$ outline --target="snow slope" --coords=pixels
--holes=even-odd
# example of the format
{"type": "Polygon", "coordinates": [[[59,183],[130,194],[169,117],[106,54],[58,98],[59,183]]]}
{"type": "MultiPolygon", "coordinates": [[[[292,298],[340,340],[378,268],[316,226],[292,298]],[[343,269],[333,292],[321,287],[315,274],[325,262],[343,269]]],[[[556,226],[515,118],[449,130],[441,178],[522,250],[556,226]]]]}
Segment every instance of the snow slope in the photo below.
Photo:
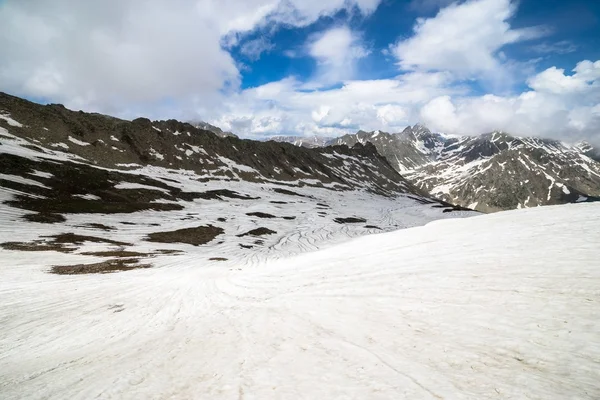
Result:
{"type": "Polygon", "coordinates": [[[526,209],[464,219],[437,221],[425,226],[358,238],[334,247],[289,258],[246,265],[212,266],[191,253],[178,257],[157,258],[158,267],[113,274],[66,276],[45,273],[49,260],[31,252],[1,252],[0,277],[0,397],[8,399],[376,399],[600,399],[600,230],[600,203],[526,209]]]}

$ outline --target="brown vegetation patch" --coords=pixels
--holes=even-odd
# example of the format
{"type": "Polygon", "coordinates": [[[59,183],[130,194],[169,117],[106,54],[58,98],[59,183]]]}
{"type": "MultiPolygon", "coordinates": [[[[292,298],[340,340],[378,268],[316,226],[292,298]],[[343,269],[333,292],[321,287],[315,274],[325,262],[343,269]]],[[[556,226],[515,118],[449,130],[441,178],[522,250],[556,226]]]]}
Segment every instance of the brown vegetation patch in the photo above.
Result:
{"type": "Polygon", "coordinates": [[[365,225],[364,228],[368,229],[372,229],[383,230],[380,227],[372,225],[365,225]]]}
{"type": "Polygon", "coordinates": [[[82,227],[90,228],[94,229],[97,229],[105,231],[112,231],[116,230],[116,228],[102,224],[98,223],[88,223],[81,226],[82,227]]]}
{"type": "Polygon", "coordinates": [[[47,213],[38,213],[34,214],[27,214],[22,217],[30,222],[45,223],[58,223],[65,222],[66,218],[61,214],[47,213]]]}
{"type": "Polygon", "coordinates": [[[70,233],[65,233],[46,237],[53,238],[53,243],[61,243],[76,244],[80,245],[84,243],[84,242],[103,243],[111,244],[121,246],[131,246],[131,243],[122,242],[110,239],[103,238],[91,236],[81,235],[70,233]]]}
{"type": "Polygon", "coordinates": [[[270,229],[264,227],[260,227],[239,235],[237,235],[238,237],[251,236],[260,236],[265,235],[276,234],[277,232],[270,229]]]}
{"type": "Polygon", "coordinates": [[[196,246],[208,243],[225,231],[222,228],[209,225],[207,226],[201,226],[192,228],[188,228],[165,232],[156,232],[149,234],[145,240],[152,242],[171,243],[184,243],[196,246]]]}
{"type": "Polygon", "coordinates": [[[260,199],[260,197],[252,197],[248,195],[241,194],[234,191],[229,190],[225,189],[221,189],[219,190],[212,190],[200,193],[194,193],[195,197],[210,200],[212,199],[223,200],[223,197],[228,198],[238,199],[245,200],[253,200],[260,199]]]}
{"type": "Polygon", "coordinates": [[[275,216],[267,213],[259,212],[253,212],[249,213],[246,213],[246,215],[250,216],[254,216],[260,218],[276,218],[275,216]]]}
{"type": "Polygon", "coordinates": [[[273,190],[277,193],[293,196],[304,197],[309,197],[286,189],[278,188],[274,188],[273,190]]]}
{"type": "Polygon", "coordinates": [[[353,217],[349,217],[347,218],[335,218],[334,220],[335,222],[340,224],[349,223],[362,223],[366,222],[366,219],[362,218],[353,217]]]}
{"type": "Polygon", "coordinates": [[[77,248],[67,247],[62,244],[58,243],[46,242],[39,240],[40,241],[26,242],[10,242],[0,243],[0,247],[7,250],[24,251],[55,251],[59,252],[68,253],[75,251],[77,248]]]}
{"type": "Polygon", "coordinates": [[[127,259],[116,259],[90,264],[82,264],[62,266],[53,266],[51,272],[51,273],[65,275],[101,273],[106,273],[120,271],[126,271],[134,269],[146,268],[150,268],[151,264],[140,264],[138,259],[134,258],[129,258],[127,259]]]}
{"type": "Polygon", "coordinates": [[[106,251],[88,252],[84,252],[80,254],[85,255],[101,257],[117,257],[121,258],[140,257],[148,257],[154,255],[150,253],[142,253],[133,251],[115,250],[113,251],[106,251]]]}

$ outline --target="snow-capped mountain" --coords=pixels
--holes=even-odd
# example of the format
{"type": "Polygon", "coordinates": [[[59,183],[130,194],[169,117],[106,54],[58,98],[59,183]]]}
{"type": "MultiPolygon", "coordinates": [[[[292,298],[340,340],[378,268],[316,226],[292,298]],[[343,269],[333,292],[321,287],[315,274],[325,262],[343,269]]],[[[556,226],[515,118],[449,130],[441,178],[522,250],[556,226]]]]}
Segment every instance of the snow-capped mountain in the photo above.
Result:
{"type": "Polygon", "coordinates": [[[327,142],[327,145],[346,145],[350,147],[358,143],[362,144],[373,143],[379,151],[397,171],[402,173],[412,170],[430,162],[436,158],[446,140],[444,136],[431,132],[426,128],[420,125],[416,125],[413,127],[408,127],[402,132],[393,134],[381,131],[368,132],[360,131],[355,134],[345,135],[327,142]]]}
{"type": "Polygon", "coordinates": [[[322,147],[326,145],[332,138],[325,137],[321,137],[314,135],[316,136],[274,136],[267,139],[268,140],[277,142],[288,143],[292,144],[296,146],[311,148],[322,147]]]}
{"type": "Polygon", "coordinates": [[[494,132],[474,137],[451,137],[431,132],[423,126],[417,125],[395,134],[380,132],[361,132],[339,138],[332,142],[338,145],[372,142],[392,166],[416,186],[441,199],[482,211],[493,211],[552,204],[559,204],[592,200],[600,196],[600,163],[595,160],[595,149],[586,142],[573,146],[554,140],[526,137],[516,137],[503,132],[494,132]]]}

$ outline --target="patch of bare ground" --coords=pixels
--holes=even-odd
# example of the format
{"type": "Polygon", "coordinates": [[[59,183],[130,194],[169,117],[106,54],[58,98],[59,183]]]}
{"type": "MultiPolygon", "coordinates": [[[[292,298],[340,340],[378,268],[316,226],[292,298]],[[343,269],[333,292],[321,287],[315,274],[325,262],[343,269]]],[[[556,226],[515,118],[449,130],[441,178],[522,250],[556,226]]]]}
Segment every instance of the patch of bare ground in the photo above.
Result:
{"type": "Polygon", "coordinates": [[[260,212],[252,212],[250,213],[246,213],[246,215],[250,216],[254,216],[260,218],[275,218],[277,217],[271,214],[260,212]]]}
{"type": "Polygon", "coordinates": [[[81,264],[61,266],[53,266],[50,272],[55,274],[68,275],[102,273],[133,270],[133,269],[150,268],[152,264],[140,264],[139,259],[135,258],[128,258],[124,259],[116,259],[90,264],[81,264]]]}
{"type": "Polygon", "coordinates": [[[290,190],[279,188],[274,188],[273,191],[277,193],[293,196],[304,197],[309,197],[290,190]]]}
{"type": "Polygon", "coordinates": [[[283,216],[282,218],[285,220],[293,220],[297,218],[294,216],[283,216]]]}
{"type": "Polygon", "coordinates": [[[367,221],[363,218],[351,217],[347,217],[349,218],[334,218],[334,220],[335,222],[340,224],[349,223],[363,223],[367,221]]]}
{"type": "Polygon", "coordinates": [[[381,228],[377,226],[371,225],[365,225],[364,228],[369,229],[374,229],[381,230],[381,228]]]}
{"type": "Polygon", "coordinates": [[[212,190],[200,193],[196,193],[194,197],[201,198],[207,200],[215,199],[219,200],[223,200],[223,197],[228,198],[246,200],[253,200],[260,199],[260,197],[252,197],[248,195],[237,193],[237,192],[225,189],[220,189],[218,190],[212,190]]]}
{"type": "Polygon", "coordinates": [[[77,249],[72,247],[68,247],[63,244],[59,243],[46,242],[39,240],[40,241],[26,242],[10,242],[0,243],[0,247],[6,250],[25,251],[55,251],[59,252],[68,253],[75,251],[77,249]]]}
{"type": "Polygon", "coordinates": [[[104,243],[111,244],[121,246],[132,246],[131,243],[122,242],[110,239],[97,237],[93,236],[80,235],[71,233],[65,233],[46,237],[53,238],[53,243],[76,244],[80,245],[86,242],[100,243],[104,243]]]}
{"type": "Polygon", "coordinates": [[[67,253],[75,251],[78,248],[71,245],[81,245],[86,242],[103,243],[121,246],[131,246],[132,244],[99,237],[79,235],[71,233],[65,233],[56,235],[43,237],[45,240],[36,240],[29,242],[9,242],[1,243],[0,247],[8,250],[29,251],[55,251],[67,253]]]}
{"type": "Polygon", "coordinates": [[[58,223],[65,222],[66,218],[61,214],[49,213],[36,213],[34,214],[27,214],[23,216],[23,220],[24,219],[31,222],[44,223],[58,223]]]}
{"type": "Polygon", "coordinates": [[[238,237],[251,236],[260,236],[265,235],[276,234],[277,232],[270,229],[264,227],[260,227],[239,235],[237,235],[238,237]]]}
{"type": "Polygon", "coordinates": [[[183,254],[184,252],[180,250],[168,249],[159,249],[155,251],[155,254],[170,255],[176,255],[183,254]]]}
{"type": "Polygon", "coordinates": [[[219,257],[213,257],[208,259],[211,261],[225,261],[229,260],[227,258],[219,257]]]}
{"type": "Polygon", "coordinates": [[[192,228],[188,228],[165,232],[156,232],[149,234],[145,240],[150,242],[171,243],[183,243],[196,246],[208,243],[225,231],[221,228],[210,225],[202,226],[192,228]]]}
{"type": "Polygon", "coordinates": [[[83,255],[95,256],[100,257],[116,257],[120,258],[141,257],[149,257],[153,255],[153,253],[142,253],[133,251],[117,250],[112,251],[107,251],[85,252],[80,253],[83,255]]]}
{"type": "Polygon", "coordinates": [[[101,230],[106,231],[112,231],[116,230],[116,228],[102,224],[98,223],[88,223],[81,226],[82,227],[83,227],[101,230]]]}

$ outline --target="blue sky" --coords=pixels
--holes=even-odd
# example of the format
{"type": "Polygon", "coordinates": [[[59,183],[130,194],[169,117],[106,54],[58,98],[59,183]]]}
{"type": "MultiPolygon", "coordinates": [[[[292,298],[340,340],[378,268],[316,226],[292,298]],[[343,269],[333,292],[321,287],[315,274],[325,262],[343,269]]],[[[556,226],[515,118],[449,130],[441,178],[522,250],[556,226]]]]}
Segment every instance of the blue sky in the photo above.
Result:
{"type": "Polygon", "coordinates": [[[402,0],[141,0],[74,3],[68,0],[0,0],[0,43],[4,56],[0,61],[0,90],[42,102],[60,102],[71,108],[102,112],[127,118],[143,115],[154,118],[202,119],[252,139],[280,134],[336,136],[360,129],[398,131],[410,124],[423,123],[432,129],[453,134],[477,134],[499,129],[518,134],[600,142],[600,2],[593,0],[402,0]]]}
{"type": "MultiPolygon", "coordinates": [[[[382,51],[402,37],[410,37],[416,18],[433,17],[440,9],[439,5],[450,4],[450,1],[436,1],[424,2],[420,5],[413,1],[395,1],[389,0],[381,3],[375,12],[368,16],[352,16],[345,10],[319,20],[309,26],[301,28],[291,27],[280,27],[273,33],[269,28],[257,30],[247,35],[232,51],[234,58],[249,68],[242,70],[242,87],[246,88],[260,85],[292,75],[307,80],[316,68],[316,61],[307,54],[294,58],[286,57],[285,52],[291,50],[301,50],[309,36],[332,27],[345,24],[361,32],[371,51],[369,55],[360,61],[358,75],[359,79],[371,79],[392,78],[398,75],[398,70],[392,62],[382,54],[382,51]],[[258,60],[240,53],[240,49],[244,44],[261,38],[268,41],[273,47],[261,54],[258,60]]],[[[533,58],[543,58],[537,63],[541,68],[553,66],[570,69],[581,59],[600,60],[600,2],[592,0],[576,0],[572,1],[556,0],[521,0],[511,25],[515,27],[546,26],[550,31],[547,36],[529,42],[515,44],[504,49],[508,56],[517,60],[527,61],[533,58]],[[543,52],[540,46],[547,46],[547,51],[543,52]],[[535,52],[536,45],[540,53],[535,52]],[[556,46],[553,52],[552,46],[556,46]]]]}

